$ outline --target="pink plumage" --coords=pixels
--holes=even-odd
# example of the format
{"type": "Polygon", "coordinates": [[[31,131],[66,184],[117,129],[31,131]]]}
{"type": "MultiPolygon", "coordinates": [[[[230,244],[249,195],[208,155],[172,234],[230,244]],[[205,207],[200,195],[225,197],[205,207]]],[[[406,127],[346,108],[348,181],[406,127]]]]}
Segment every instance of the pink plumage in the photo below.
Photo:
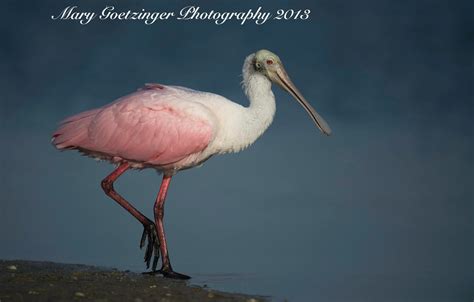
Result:
{"type": "Polygon", "coordinates": [[[105,159],[116,162],[128,161],[136,165],[161,167],[175,163],[203,150],[207,147],[213,135],[213,129],[211,123],[200,114],[194,112],[197,106],[202,112],[202,105],[182,99],[191,91],[182,91],[177,88],[148,83],[145,88],[121,98],[110,104],[100,108],[83,112],[68,118],[61,122],[60,127],[53,133],[53,144],[59,149],[77,149],[88,155],[105,159]]]}
{"type": "Polygon", "coordinates": [[[108,160],[118,165],[116,169],[101,181],[101,185],[105,193],[137,219],[144,227],[139,247],[144,247],[147,242],[144,259],[149,269],[152,257],[151,274],[162,274],[166,278],[187,279],[191,277],[176,272],[172,269],[169,257],[163,222],[165,200],[171,179],[178,171],[200,165],[213,155],[241,151],[256,141],[271,124],[276,110],[275,97],[271,89],[271,82],[275,83],[291,94],[304,109],[323,134],[328,135],[332,132],[328,125],[297,89],[289,77],[278,56],[266,49],[249,55],[244,61],[242,86],[250,101],[250,105],[245,107],[216,94],[197,91],[181,87],[156,84],[147,84],[143,89],[118,99],[114,102],[97,109],[89,110],[65,119],[54,133],[52,142],[59,150],[76,149],[90,156],[108,160]],[[153,208],[154,220],[149,219],[124,198],[115,191],[113,184],[124,173],[131,168],[146,168],[151,167],[163,172],[163,180],[153,208]],[[162,268],[157,271],[157,264],[161,254],[162,268]]]}

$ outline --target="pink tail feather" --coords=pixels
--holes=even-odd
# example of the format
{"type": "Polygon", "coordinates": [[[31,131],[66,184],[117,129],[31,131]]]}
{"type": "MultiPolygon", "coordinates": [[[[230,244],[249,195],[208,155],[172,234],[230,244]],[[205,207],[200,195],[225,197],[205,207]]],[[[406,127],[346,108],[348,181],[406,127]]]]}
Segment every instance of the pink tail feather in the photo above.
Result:
{"type": "Polygon", "coordinates": [[[74,148],[80,146],[87,140],[88,136],[88,129],[91,122],[100,109],[96,109],[92,110],[89,110],[67,118],[61,122],[59,128],[53,133],[52,138],[52,142],[54,146],[58,149],[63,149],[74,148]]]}

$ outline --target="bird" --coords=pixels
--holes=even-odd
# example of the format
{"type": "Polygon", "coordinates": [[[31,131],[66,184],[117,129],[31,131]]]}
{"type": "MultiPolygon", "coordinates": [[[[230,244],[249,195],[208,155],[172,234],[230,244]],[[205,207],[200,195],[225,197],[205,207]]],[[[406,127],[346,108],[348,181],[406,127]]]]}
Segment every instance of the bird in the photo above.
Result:
{"type": "Polygon", "coordinates": [[[51,139],[53,146],[60,150],[76,150],[87,156],[112,163],[117,167],[101,181],[101,186],[106,195],[115,201],[137,219],[144,226],[139,246],[142,250],[146,243],[144,260],[148,271],[153,257],[150,274],[159,274],[167,278],[189,280],[190,276],[174,271],[171,265],[163,222],[165,202],[171,179],[179,171],[202,165],[207,160],[215,155],[238,152],[246,148],[256,141],[272,123],[276,109],[275,97],[272,91],[272,82],[289,93],[303,107],[322,134],[329,136],[331,132],[330,127],[303,96],[290,79],[279,57],[269,50],[261,49],[249,55],[245,58],[242,70],[242,87],[249,100],[249,106],[243,106],[217,94],[199,91],[179,86],[152,83],[99,108],[86,111],[67,118],[60,122],[51,139]],[[128,170],[152,168],[162,174],[162,181],[153,208],[154,220],[149,219],[118,193],[114,188],[114,182],[128,170]],[[161,254],[161,269],[156,269],[161,254]]]}

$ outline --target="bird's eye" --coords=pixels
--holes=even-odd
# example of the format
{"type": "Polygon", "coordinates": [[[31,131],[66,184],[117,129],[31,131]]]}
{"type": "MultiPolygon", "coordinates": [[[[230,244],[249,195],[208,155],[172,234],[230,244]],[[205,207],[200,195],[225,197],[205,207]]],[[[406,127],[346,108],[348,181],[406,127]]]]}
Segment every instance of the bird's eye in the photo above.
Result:
{"type": "Polygon", "coordinates": [[[272,65],[273,64],[273,60],[266,60],[267,65],[272,65]]]}
{"type": "Polygon", "coordinates": [[[261,68],[261,64],[257,62],[255,63],[256,69],[260,69],[261,68]]]}

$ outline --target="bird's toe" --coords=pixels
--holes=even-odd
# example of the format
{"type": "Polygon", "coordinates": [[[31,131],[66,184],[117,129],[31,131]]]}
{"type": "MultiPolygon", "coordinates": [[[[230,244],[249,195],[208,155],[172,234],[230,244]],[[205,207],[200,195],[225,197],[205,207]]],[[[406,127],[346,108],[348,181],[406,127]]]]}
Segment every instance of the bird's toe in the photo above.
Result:
{"type": "Polygon", "coordinates": [[[149,225],[145,225],[141,238],[140,242],[140,246],[141,250],[146,244],[144,259],[145,264],[146,262],[147,270],[150,266],[151,260],[154,254],[153,264],[152,265],[152,270],[155,271],[159,259],[160,253],[160,245],[158,237],[156,233],[156,229],[154,224],[150,223],[149,225]]]}

